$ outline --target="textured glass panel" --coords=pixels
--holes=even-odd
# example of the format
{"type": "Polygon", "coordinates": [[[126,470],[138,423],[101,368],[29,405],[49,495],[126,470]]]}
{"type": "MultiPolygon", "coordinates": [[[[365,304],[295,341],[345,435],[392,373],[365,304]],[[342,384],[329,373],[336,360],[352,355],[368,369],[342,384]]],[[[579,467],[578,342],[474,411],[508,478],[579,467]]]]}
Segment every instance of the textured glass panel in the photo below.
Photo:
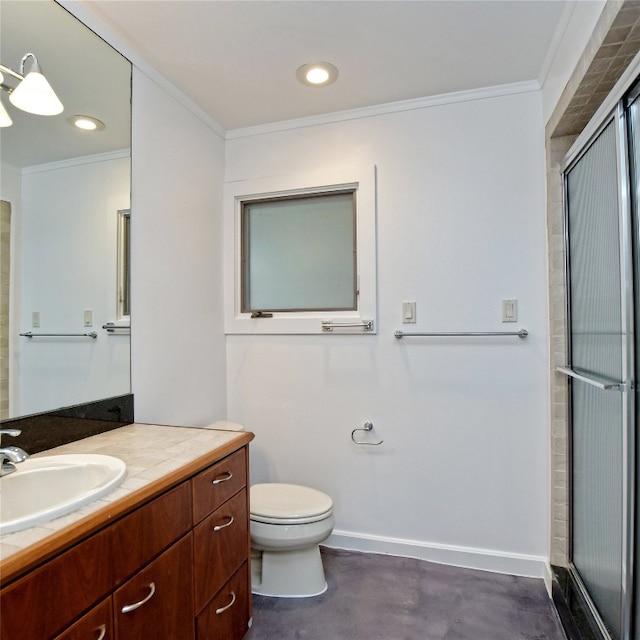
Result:
{"type": "Polygon", "coordinates": [[[245,204],[243,212],[243,311],[260,310],[270,311],[287,310],[350,310],[356,308],[355,225],[354,193],[346,193],[278,200],[245,204]]]}
{"type": "MultiPolygon", "coordinates": [[[[610,123],[567,175],[567,194],[569,222],[571,356],[573,369],[597,378],[620,382],[622,378],[622,343],[619,215],[615,128],[610,123]]],[[[619,391],[605,391],[573,379],[572,389],[572,560],[613,638],[621,638],[622,574],[623,397],[619,391]]]]}
{"type": "Polygon", "coordinates": [[[572,364],[575,369],[619,381],[622,369],[621,342],[621,306],[618,192],[615,129],[612,123],[603,132],[568,175],[570,278],[571,332],[572,364]]]}
{"type": "Polygon", "coordinates": [[[574,379],[572,383],[573,440],[572,444],[573,466],[573,528],[572,551],[573,561],[604,621],[614,638],[621,638],[620,621],[622,570],[622,409],[622,394],[615,391],[604,391],[574,379]]]}

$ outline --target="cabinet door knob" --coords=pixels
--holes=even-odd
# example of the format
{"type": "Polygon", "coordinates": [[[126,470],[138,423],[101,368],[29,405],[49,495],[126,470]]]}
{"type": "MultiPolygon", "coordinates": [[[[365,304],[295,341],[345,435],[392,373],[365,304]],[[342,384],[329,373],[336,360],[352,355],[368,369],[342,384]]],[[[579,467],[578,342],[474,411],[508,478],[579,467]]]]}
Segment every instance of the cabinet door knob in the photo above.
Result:
{"type": "Polygon", "coordinates": [[[212,485],[216,485],[227,481],[233,478],[233,474],[231,471],[227,471],[225,476],[216,479],[212,481],[212,485]]]}
{"type": "Polygon", "coordinates": [[[105,638],[106,634],[106,624],[102,624],[95,630],[99,632],[99,635],[96,640],[102,640],[105,638]]]}
{"type": "Polygon", "coordinates": [[[227,610],[232,607],[236,600],[236,597],[235,592],[231,591],[231,600],[229,604],[223,607],[216,609],[215,613],[218,615],[221,614],[227,610]]]}
{"type": "Polygon", "coordinates": [[[122,607],[121,612],[126,614],[133,611],[137,609],[143,605],[151,599],[155,593],[156,589],[155,583],[151,582],[148,586],[149,590],[149,594],[143,599],[133,604],[122,607]]]}
{"type": "Polygon", "coordinates": [[[233,515],[229,515],[231,516],[226,516],[229,520],[225,524],[219,525],[214,526],[213,529],[214,532],[217,532],[228,527],[234,522],[234,518],[233,515]]]}

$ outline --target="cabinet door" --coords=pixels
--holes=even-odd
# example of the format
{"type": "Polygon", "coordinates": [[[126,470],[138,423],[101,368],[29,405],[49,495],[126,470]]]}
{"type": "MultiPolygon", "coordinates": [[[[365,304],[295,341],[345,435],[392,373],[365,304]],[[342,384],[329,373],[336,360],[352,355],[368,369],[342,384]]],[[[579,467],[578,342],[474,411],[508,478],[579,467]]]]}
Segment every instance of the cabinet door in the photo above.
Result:
{"type": "Polygon", "coordinates": [[[225,585],[212,601],[197,618],[197,640],[240,640],[247,633],[249,617],[248,562],[245,562],[225,585]]]}
{"type": "Polygon", "coordinates": [[[113,622],[112,603],[111,596],[92,609],[67,630],[55,638],[55,640],[114,640],[114,635],[113,622]]]}
{"type": "Polygon", "coordinates": [[[116,585],[120,584],[190,530],[192,526],[191,495],[191,487],[189,482],[185,482],[148,503],[114,524],[110,529],[112,544],[111,559],[116,585]]]}
{"type": "Polygon", "coordinates": [[[198,523],[246,485],[247,479],[247,461],[246,448],[242,448],[194,477],[192,482],[193,488],[193,522],[198,523]]]}
{"type": "Polygon", "coordinates": [[[135,575],[114,593],[114,614],[117,640],[134,640],[146,638],[157,640],[194,640],[193,597],[193,545],[191,533],[176,543],[150,564],[135,575]]]}
{"type": "Polygon", "coordinates": [[[249,542],[247,508],[247,490],[242,490],[199,524],[194,530],[195,582],[195,595],[196,613],[200,612],[208,602],[213,597],[236,570],[248,557],[249,542]]]}
{"type": "Polygon", "coordinates": [[[8,586],[0,592],[0,637],[4,640],[41,640],[54,637],[67,627],[82,612],[87,610],[109,594],[112,588],[112,567],[109,561],[109,529],[91,537],[8,586]]]}

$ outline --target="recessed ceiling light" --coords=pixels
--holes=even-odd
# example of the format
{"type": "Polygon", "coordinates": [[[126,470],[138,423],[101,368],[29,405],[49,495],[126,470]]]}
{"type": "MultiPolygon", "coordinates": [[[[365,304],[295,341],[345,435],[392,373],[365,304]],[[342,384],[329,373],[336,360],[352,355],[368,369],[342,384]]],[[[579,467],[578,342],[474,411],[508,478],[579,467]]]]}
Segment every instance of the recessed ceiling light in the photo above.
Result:
{"type": "Polygon", "coordinates": [[[319,62],[306,64],[300,67],[296,73],[297,79],[303,84],[308,86],[319,87],[326,86],[332,83],[337,79],[338,71],[334,65],[326,62],[319,62]]]}
{"type": "Polygon", "coordinates": [[[81,115],[76,115],[68,118],[68,122],[72,125],[82,130],[87,131],[100,131],[105,129],[104,123],[97,119],[89,116],[81,115]]]}

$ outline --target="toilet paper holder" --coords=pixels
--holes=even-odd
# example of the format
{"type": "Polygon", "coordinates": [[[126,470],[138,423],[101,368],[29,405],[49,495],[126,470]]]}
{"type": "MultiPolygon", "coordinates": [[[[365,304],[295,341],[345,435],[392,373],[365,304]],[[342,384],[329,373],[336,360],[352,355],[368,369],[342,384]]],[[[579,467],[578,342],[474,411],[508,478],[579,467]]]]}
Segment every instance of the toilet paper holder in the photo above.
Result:
{"type": "Polygon", "coordinates": [[[351,438],[354,443],[358,445],[378,446],[383,444],[383,440],[376,442],[357,440],[355,434],[360,431],[367,432],[371,432],[373,429],[373,423],[369,422],[365,422],[363,427],[354,429],[351,434],[351,438]]]}

